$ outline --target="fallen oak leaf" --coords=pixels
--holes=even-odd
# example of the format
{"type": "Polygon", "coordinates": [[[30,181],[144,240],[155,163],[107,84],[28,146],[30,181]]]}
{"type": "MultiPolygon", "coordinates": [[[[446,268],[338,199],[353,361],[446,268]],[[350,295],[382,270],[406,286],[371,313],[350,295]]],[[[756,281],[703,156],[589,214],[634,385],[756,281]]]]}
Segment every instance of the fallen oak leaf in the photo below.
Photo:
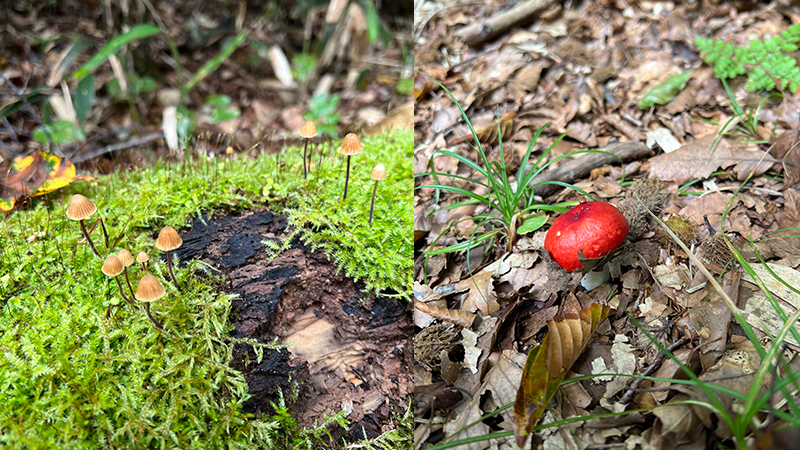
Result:
{"type": "Polygon", "coordinates": [[[592,304],[582,309],[577,315],[573,313],[555,317],[547,323],[549,330],[541,344],[529,351],[514,405],[513,420],[517,445],[522,449],[528,437],[555,393],[567,372],[584,350],[592,334],[599,324],[608,317],[613,310],[605,305],[592,304]]]}

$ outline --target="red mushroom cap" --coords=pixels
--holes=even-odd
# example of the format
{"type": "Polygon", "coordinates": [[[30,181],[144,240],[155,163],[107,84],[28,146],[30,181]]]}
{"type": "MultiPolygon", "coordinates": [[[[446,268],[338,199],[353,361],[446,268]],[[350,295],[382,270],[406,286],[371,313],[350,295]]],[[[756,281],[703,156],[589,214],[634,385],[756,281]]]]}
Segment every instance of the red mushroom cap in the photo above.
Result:
{"type": "Polygon", "coordinates": [[[544,246],[551,258],[563,268],[570,272],[583,268],[578,258],[581,251],[586,258],[599,258],[606,255],[624,242],[629,232],[629,223],[618,209],[609,203],[595,201],[580,204],[574,207],[556,219],[546,234],[544,246]]]}

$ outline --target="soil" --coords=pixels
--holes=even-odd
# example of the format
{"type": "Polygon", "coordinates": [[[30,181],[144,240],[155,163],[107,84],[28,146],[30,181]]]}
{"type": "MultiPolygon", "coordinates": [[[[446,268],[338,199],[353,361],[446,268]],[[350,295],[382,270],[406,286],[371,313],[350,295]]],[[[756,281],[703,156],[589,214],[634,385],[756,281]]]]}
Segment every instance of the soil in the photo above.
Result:
{"type": "Polygon", "coordinates": [[[233,336],[255,338],[262,342],[294,343],[287,351],[266,350],[259,364],[251,345],[236,344],[232,366],[244,373],[251,396],[244,408],[251,413],[273,413],[271,402],[277,402],[279,388],[287,398],[299,380],[299,396],[289,410],[300,426],[311,427],[323,421],[323,414],[332,415],[345,408],[350,410],[348,431],[330,429],[335,443],[343,437],[349,442],[376,436],[389,427],[392,417],[407,407],[407,397],[413,392],[412,363],[413,351],[410,306],[402,300],[365,294],[359,285],[341,274],[321,250],[313,252],[297,240],[275,259],[269,260],[263,241],[282,239],[287,220],[268,211],[252,211],[245,214],[195,218],[190,230],[183,235],[183,246],[175,252],[181,261],[202,260],[218,270],[225,280],[223,290],[240,295],[232,303],[233,336]]]}

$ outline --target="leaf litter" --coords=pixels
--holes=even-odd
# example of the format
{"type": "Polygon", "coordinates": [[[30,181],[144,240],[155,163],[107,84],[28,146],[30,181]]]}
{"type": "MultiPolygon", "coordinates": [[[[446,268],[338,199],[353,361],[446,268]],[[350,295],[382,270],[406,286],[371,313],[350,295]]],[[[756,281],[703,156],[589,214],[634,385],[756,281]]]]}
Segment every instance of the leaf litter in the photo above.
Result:
{"type": "MultiPolygon", "coordinates": [[[[747,395],[761,362],[760,354],[735,320],[723,294],[735,301],[763,346],[775,338],[785,323],[765,293],[770,293],[786,317],[798,311],[797,294],[785,285],[798,286],[800,209],[797,95],[768,99],[744,90],[744,78],[728,80],[733,96],[749,115],[738,117],[726,90],[698,54],[693,38],[712,35],[742,45],[750,39],[768,39],[800,19],[786,1],[768,4],[643,2],[636,4],[602,1],[577,4],[545,1],[518,3],[538,8],[536,19],[496,22],[508,8],[502,1],[467,4],[422,1],[415,4],[415,100],[415,172],[440,172],[437,182],[485,194],[471,179],[485,183],[473,169],[453,158],[434,152],[445,149],[480,163],[470,130],[439,82],[451,91],[472,122],[490,163],[518,166],[538,127],[551,123],[535,143],[533,161],[565,131],[568,135],[552,149],[545,162],[582,149],[607,149],[621,158],[588,164],[589,153],[554,162],[539,176],[572,184],[622,210],[632,226],[624,249],[606,260],[612,280],[588,292],[580,286],[581,272],[569,274],[552,262],[543,247],[545,227],[522,235],[509,254],[503,242],[491,238],[468,251],[442,252],[444,248],[491,230],[471,218],[492,212],[484,204],[464,203],[465,197],[444,190],[418,189],[432,181],[430,176],[418,176],[415,203],[415,341],[416,449],[456,440],[493,436],[458,446],[471,449],[514,448],[513,409],[497,410],[510,405],[520,384],[527,354],[547,339],[553,320],[598,303],[614,309],[563,376],[595,375],[557,388],[526,448],[733,448],[732,431],[716,413],[680,400],[709,401],[707,394],[694,386],[602,374],[609,373],[686,379],[677,359],[704,381],[747,395]],[[685,86],[640,110],[637,104],[646,94],[678,74],[685,86]],[[655,409],[545,428],[558,419],[655,407],[655,409]],[[640,199],[687,244],[689,256],[639,203],[640,199]],[[492,27],[492,37],[478,43],[467,26],[492,27]],[[718,279],[724,293],[717,293],[698,266],[698,261],[718,279]],[[749,275],[734,258],[730,244],[748,261],[756,276],[749,275]],[[640,145],[647,150],[623,157],[618,144],[640,145]],[[436,364],[424,364],[419,358],[434,342],[436,364]],[[429,336],[427,330],[445,326],[447,338],[429,336]]],[[[764,405],[747,434],[761,446],[767,438],[784,439],[780,424],[764,405]]],[[[536,202],[544,204],[589,200],[573,190],[538,187],[536,202]]],[[[783,352],[790,368],[800,364],[799,347],[790,333],[783,352]]],[[[720,393],[721,408],[734,416],[742,412],[742,400],[720,393]]],[[[769,403],[786,411],[786,398],[775,392],[769,403]]],[[[760,394],[776,383],[770,373],[762,381],[760,394]]],[[[549,225],[558,214],[547,211],[549,225]]]]}

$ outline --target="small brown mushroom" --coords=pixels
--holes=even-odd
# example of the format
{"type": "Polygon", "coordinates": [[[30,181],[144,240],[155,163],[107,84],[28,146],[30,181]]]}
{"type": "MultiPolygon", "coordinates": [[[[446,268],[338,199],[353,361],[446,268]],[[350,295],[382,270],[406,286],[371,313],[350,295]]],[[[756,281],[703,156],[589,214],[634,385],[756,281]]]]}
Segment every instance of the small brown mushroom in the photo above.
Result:
{"type": "Polygon", "coordinates": [[[346,179],[342,201],[346,200],[347,191],[349,179],[349,174],[350,160],[351,156],[362,153],[363,149],[362,145],[358,137],[353,133],[348,133],[343,140],[340,148],[338,152],[347,156],[347,164],[346,179]]]}
{"type": "Polygon", "coordinates": [[[146,270],[146,264],[149,259],[149,255],[142,251],[137,254],[136,261],[140,263],[140,267],[142,271],[146,270]]]}
{"type": "Polygon", "coordinates": [[[378,164],[371,170],[370,176],[375,182],[372,196],[369,217],[369,223],[370,227],[373,217],[373,213],[376,193],[379,182],[385,180],[386,176],[386,170],[383,164],[378,164]]]}
{"type": "Polygon", "coordinates": [[[164,288],[154,276],[149,274],[145,274],[141,278],[137,286],[135,297],[138,300],[145,303],[145,309],[148,317],[151,321],[158,329],[163,331],[161,324],[152,316],[149,304],[163,297],[166,292],[164,288]]]}
{"type": "Polygon", "coordinates": [[[180,288],[173,272],[172,263],[170,252],[178,248],[182,245],[182,240],[174,228],[167,226],[160,231],[156,244],[156,248],[161,251],[166,252],[167,261],[170,275],[178,291],[180,292],[180,288]]]}
{"type": "Polygon", "coordinates": [[[134,303],[126,296],[118,277],[123,271],[124,267],[118,256],[111,255],[105,259],[105,260],[101,270],[105,275],[114,278],[118,285],[119,290],[123,300],[135,307],[134,303]]]}
{"type": "Polygon", "coordinates": [[[313,121],[309,121],[311,120],[305,122],[300,131],[300,136],[305,138],[305,144],[304,148],[303,159],[304,179],[308,178],[307,177],[307,167],[306,158],[309,139],[317,136],[318,135],[316,127],[313,121]]]}
{"type": "Polygon", "coordinates": [[[125,276],[126,282],[130,290],[132,297],[133,295],[133,291],[127,272],[127,267],[133,264],[134,260],[133,255],[129,251],[125,249],[120,249],[116,256],[120,260],[124,267],[123,271],[125,276]]]}
{"type": "Polygon", "coordinates": [[[89,235],[83,221],[95,213],[97,209],[93,202],[84,196],[79,194],[76,194],[71,197],[70,202],[66,211],[66,215],[70,220],[79,221],[81,230],[94,253],[99,257],[101,257],[89,235]]]}

